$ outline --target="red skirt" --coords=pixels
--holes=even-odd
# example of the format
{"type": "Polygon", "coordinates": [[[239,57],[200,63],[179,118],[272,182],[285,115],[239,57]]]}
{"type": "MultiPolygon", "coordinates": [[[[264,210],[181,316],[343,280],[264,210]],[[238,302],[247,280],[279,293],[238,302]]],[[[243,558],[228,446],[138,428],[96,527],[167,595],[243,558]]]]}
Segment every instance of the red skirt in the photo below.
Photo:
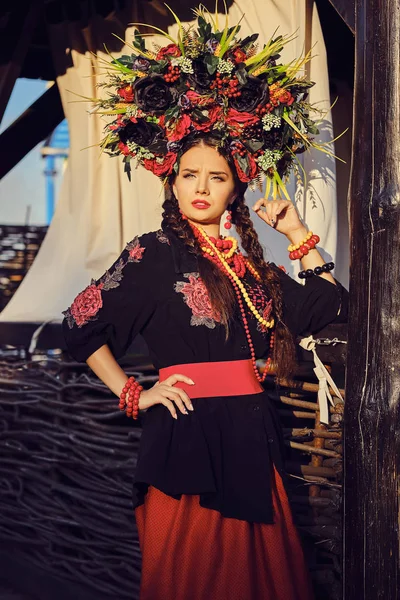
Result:
{"type": "Polygon", "coordinates": [[[198,495],[183,495],[179,501],[150,486],[144,503],[135,509],[136,518],[142,555],[142,570],[140,600],[312,600],[313,594],[298,534],[293,523],[291,511],[281,478],[274,467],[272,487],[275,524],[258,524],[236,519],[223,517],[219,512],[201,507],[198,495]]]}

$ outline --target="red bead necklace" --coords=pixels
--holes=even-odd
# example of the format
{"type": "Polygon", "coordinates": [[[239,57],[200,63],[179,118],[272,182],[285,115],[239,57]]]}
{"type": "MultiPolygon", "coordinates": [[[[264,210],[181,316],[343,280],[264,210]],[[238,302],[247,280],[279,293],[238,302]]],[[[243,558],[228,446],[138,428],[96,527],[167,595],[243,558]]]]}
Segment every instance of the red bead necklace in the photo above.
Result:
{"type": "MultiPolygon", "coordinates": [[[[217,240],[211,237],[207,238],[200,229],[191,224],[195,236],[201,244],[203,251],[203,255],[216,264],[228,277],[231,282],[237,298],[243,324],[250,351],[251,358],[254,372],[257,379],[260,383],[264,382],[270,370],[272,360],[270,355],[268,358],[262,375],[260,375],[257,365],[254,345],[252,340],[242,296],[237,283],[231,273],[225,267],[219,256],[219,251],[227,252],[228,249],[232,248],[232,245],[224,243],[228,240],[221,239],[217,240]],[[209,244],[208,239],[212,242],[214,248],[209,244]],[[207,245],[203,249],[203,244],[207,245]]],[[[229,265],[235,272],[238,277],[243,277],[246,270],[246,264],[248,268],[251,265],[244,259],[243,255],[237,250],[230,260],[234,263],[229,265]]],[[[271,353],[274,346],[275,336],[274,332],[271,332],[269,345],[271,353]]],[[[252,267],[251,271],[253,275],[258,274],[252,267]]]]}

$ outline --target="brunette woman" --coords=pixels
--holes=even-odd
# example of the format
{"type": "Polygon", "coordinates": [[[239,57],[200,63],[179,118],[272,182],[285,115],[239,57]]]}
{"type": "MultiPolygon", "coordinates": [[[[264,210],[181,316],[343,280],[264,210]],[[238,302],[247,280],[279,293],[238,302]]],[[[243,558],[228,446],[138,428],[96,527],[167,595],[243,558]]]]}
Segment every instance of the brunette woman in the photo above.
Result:
{"type": "Polygon", "coordinates": [[[134,415],[143,410],[143,431],[135,476],[133,501],[143,557],[140,600],[311,600],[312,593],[307,570],[287,499],[282,454],[282,436],[270,395],[261,385],[269,370],[279,377],[290,373],[294,363],[295,336],[316,332],[329,323],[346,317],[346,292],[332,276],[316,246],[317,237],[310,235],[291,202],[259,200],[254,207],[255,214],[288,240],[292,252],[307,239],[309,252],[301,258],[303,269],[311,273],[302,286],[265,258],[243,196],[246,186],[240,182],[230,155],[212,136],[196,135],[185,142],[176,176],[171,176],[161,229],[131,240],[109,270],[80,293],[65,314],[63,329],[71,356],[86,363],[124,404],[131,384],[116,360],[124,355],[138,332],[145,338],[153,364],[159,371],[159,382],[146,391],[136,385],[127,414],[134,415]],[[234,238],[220,236],[220,229],[234,224],[242,250],[237,246],[234,238]],[[268,359],[262,376],[255,361],[259,358],[268,359]]]}

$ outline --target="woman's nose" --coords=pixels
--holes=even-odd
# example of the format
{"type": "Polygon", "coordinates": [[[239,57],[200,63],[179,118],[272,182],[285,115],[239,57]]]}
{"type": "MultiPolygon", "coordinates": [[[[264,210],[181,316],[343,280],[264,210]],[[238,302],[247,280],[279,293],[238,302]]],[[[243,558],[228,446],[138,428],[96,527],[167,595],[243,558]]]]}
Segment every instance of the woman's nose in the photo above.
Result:
{"type": "Polygon", "coordinates": [[[201,194],[207,194],[208,192],[208,188],[207,184],[203,181],[201,181],[199,180],[197,188],[197,192],[201,194]]]}

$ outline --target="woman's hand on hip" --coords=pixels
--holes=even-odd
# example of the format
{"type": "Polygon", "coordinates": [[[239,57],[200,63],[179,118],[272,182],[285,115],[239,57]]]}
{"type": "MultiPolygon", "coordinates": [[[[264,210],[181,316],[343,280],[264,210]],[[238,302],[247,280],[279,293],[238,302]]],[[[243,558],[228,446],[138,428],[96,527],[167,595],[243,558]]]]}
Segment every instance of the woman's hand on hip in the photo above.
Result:
{"type": "Polygon", "coordinates": [[[172,387],[178,382],[183,382],[189,385],[194,385],[194,383],[189,377],[179,374],[175,374],[170,376],[164,381],[160,383],[159,380],[150,390],[143,390],[140,395],[139,404],[139,409],[146,409],[156,404],[162,404],[168,408],[173,418],[177,419],[177,414],[176,407],[178,407],[181,413],[188,414],[188,410],[193,411],[193,406],[191,400],[185,391],[177,387],[172,387]]]}
{"type": "Polygon", "coordinates": [[[280,233],[289,236],[295,231],[306,230],[305,226],[300,219],[297,211],[292,202],[285,200],[268,200],[264,198],[260,198],[253,206],[253,209],[261,219],[280,233]]]}

